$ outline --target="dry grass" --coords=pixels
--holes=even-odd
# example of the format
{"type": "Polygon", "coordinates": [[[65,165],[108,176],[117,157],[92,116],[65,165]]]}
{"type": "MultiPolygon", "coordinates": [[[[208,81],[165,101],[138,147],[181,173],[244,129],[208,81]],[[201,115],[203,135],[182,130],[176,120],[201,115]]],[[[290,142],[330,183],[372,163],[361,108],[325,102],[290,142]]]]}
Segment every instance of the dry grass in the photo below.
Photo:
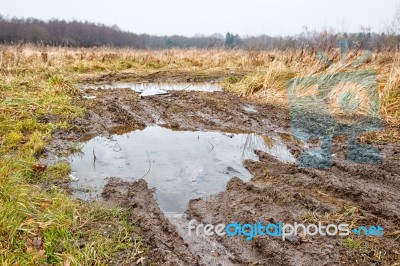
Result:
{"type": "Polygon", "coordinates": [[[334,49],[325,53],[326,59],[317,60],[318,56],[315,52],[298,50],[250,52],[239,50],[180,50],[176,49],[155,51],[123,49],[101,48],[43,48],[32,46],[24,46],[19,48],[3,46],[0,58],[0,67],[4,62],[5,54],[13,55],[16,66],[24,67],[28,64],[36,64],[40,61],[40,68],[44,71],[50,66],[57,66],[66,70],[79,73],[88,73],[111,72],[128,70],[149,72],[153,70],[172,71],[203,71],[206,76],[208,72],[217,71],[248,73],[246,77],[240,80],[227,79],[223,84],[224,88],[244,96],[255,95],[287,106],[286,82],[295,77],[314,76],[344,72],[364,70],[372,70],[376,72],[380,99],[382,117],[391,122],[397,122],[400,117],[399,109],[400,97],[400,57],[398,53],[388,52],[372,53],[371,57],[360,64],[358,60],[364,55],[366,51],[350,51],[347,55],[343,66],[338,49],[334,49]],[[329,67],[325,64],[324,60],[334,62],[329,67]]]}
{"type": "Polygon", "coordinates": [[[363,51],[352,51],[346,57],[344,66],[340,62],[339,51],[332,51],[327,57],[334,63],[328,67],[322,60],[316,59],[315,53],[308,53],[300,51],[276,51],[271,52],[260,53],[258,56],[264,64],[254,68],[255,72],[248,75],[243,79],[237,82],[226,82],[224,85],[227,90],[232,91],[244,96],[257,96],[254,98],[261,98],[265,100],[287,106],[287,101],[286,82],[294,77],[316,77],[334,73],[349,72],[364,70],[371,70],[376,72],[379,95],[381,102],[381,113],[384,119],[397,124],[399,120],[400,90],[400,55],[397,53],[386,52],[378,53],[373,53],[370,59],[356,66],[355,64],[359,58],[363,55],[363,51]]]}

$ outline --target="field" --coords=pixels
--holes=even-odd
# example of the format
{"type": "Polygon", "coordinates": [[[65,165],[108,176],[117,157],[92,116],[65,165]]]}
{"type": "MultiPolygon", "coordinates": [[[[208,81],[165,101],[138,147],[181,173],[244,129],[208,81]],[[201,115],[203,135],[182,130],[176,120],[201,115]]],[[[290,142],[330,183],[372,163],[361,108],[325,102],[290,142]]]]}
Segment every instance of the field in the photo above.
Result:
{"type": "Polygon", "coordinates": [[[364,51],[350,51],[342,66],[339,50],[324,51],[325,56],[337,64],[329,67],[313,51],[171,50],[147,51],[107,48],[80,49],[26,46],[0,46],[0,155],[0,264],[5,265],[42,265],[56,263],[66,265],[152,264],[189,265],[223,262],[227,265],[333,265],[399,265],[400,257],[400,174],[400,54],[383,50],[354,67],[364,51]],[[225,191],[207,198],[190,201],[186,216],[204,223],[228,222],[234,220],[249,222],[265,219],[319,223],[347,222],[353,225],[383,225],[386,234],[382,238],[362,237],[302,238],[286,241],[258,238],[252,241],[214,238],[209,242],[218,248],[212,249],[204,243],[197,244],[187,238],[174,226],[182,221],[169,222],[158,206],[144,180],[130,183],[112,178],[103,191],[104,201],[85,203],[71,196],[70,165],[56,159],[81,150],[79,142],[101,135],[121,134],[162,122],[164,127],[182,130],[220,131],[233,133],[278,131],[293,154],[297,155],[304,149],[291,134],[286,84],[292,78],[358,70],[375,70],[376,75],[383,129],[360,136],[359,141],[379,147],[383,161],[377,165],[362,164],[350,165],[346,162],[346,141],[339,137],[334,139],[333,146],[336,156],[333,168],[328,170],[306,169],[280,162],[263,152],[257,152],[260,161],[245,161],[245,165],[253,177],[247,184],[237,178],[230,180],[225,191]],[[220,84],[225,91],[212,93],[176,91],[160,96],[142,97],[130,90],[94,90],[89,92],[97,97],[89,101],[83,99],[79,84],[104,84],[110,82],[210,82],[220,84]],[[258,113],[243,112],[243,104],[257,107],[258,113]]]}

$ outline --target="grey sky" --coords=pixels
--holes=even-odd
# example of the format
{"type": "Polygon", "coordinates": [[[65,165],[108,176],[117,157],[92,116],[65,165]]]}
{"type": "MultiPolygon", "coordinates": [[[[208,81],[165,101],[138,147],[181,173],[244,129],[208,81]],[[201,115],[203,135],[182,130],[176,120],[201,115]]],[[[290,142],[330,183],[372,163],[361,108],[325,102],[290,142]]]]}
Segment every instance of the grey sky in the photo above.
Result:
{"type": "Polygon", "coordinates": [[[321,29],[325,26],[331,26],[338,30],[354,32],[359,30],[360,26],[370,26],[377,32],[385,31],[386,27],[393,18],[399,0],[261,0],[121,0],[106,1],[102,0],[6,0],[0,0],[0,14],[12,17],[33,17],[47,20],[53,18],[70,20],[74,19],[93,22],[99,22],[109,25],[118,25],[121,29],[137,33],[145,33],[161,35],[177,34],[191,36],[198,33],[207,34],[232,32],[241,35],[257,35],[261,34],[276,35],[282,35],[302,32],[304,24],[310,29],[321,29]]]}

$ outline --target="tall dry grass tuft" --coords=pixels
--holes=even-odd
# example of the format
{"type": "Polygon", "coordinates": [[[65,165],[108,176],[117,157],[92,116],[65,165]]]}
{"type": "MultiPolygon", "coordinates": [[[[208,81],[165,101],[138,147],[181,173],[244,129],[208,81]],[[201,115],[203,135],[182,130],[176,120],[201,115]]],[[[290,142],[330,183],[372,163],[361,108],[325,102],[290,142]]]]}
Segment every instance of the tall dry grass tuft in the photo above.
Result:
{"type": "MultiPolygon", "coordinates": [[[[258,64],[257,67],[242,79],[235,82],[228,80],[223,83],[223,87],[228,91],[235,92],[242,96],[252,96],[258,99],[276,104],[287,105],[286,82],[294,77],[324,77],[324,75],[329,74],[367,70],[375,71],[377,79],[378,91],[381,103],[381,109],[382,117],[387,121],[391,123],[398,123],[400,118],[399,114],[400,98],[400,57],[398,53],[388,52],[372,53],[370,59],[365,57],[365,51],[350,51],[346,56],[343,65],[341,62],[340,53],[337,49],[333,49],[322,58],[318,59],[318,55],[312,52],[307,52],[299,50],[277,51],[263,52],[266,61],[262,65],[258,64]]],[[[365,95],[361,89],[359,93],[354,95],[359,98],[362,104],[366,102],[365,95]]]]}
{"type": "Polygon", "coordinates": [[[389,69],[385,69],[388,73],[384,73],[387,81],[381,85],[384,86],[381,93],[382,111],[385,117],[387,117],[390,121],[395,123],[400,124],[400,54],[396,53],[393,57],[393,61],[391,64],[389,69]]]}

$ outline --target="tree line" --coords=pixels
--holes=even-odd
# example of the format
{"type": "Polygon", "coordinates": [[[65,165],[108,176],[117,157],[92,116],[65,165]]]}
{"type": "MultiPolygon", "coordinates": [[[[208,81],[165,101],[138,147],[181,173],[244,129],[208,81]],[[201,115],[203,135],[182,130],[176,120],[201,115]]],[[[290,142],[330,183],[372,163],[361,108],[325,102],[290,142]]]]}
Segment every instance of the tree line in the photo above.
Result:
{"type": "Polygon", "coordinates": [[[349,50],[350,49],[393,50],[398,48],[398,37],[394,32],[382,33],[373,33],[369,27],[362,28],[356,33],[339,33],[330,28],[319,31],[308,31],[306,27],[302,33],[290,36],[280,36],[274,37],[266,35],[243,37],[229,32],[224,36],[220,34],[214,34],[209,36],[201,35],[190,37],[177,35],[167,36],[159,36],[144,34],[137,34],[120,30],[117,26],[107,26],[103,24],[75,21],[69,21],[53,19],[48,21],[44,21],[33,18],[8,18],[0,15],[0,44],[11,44],[32,43],[42,45],[77,47],[95,47],[102,46],[125,47],[140,49],[192,48],[210,49],[214,48],[260,50],[267,50],[274,49],[283,50],[296,48],[305,49],[324,50],[336,47],[340,40],[346,39],[349,50]]]}

